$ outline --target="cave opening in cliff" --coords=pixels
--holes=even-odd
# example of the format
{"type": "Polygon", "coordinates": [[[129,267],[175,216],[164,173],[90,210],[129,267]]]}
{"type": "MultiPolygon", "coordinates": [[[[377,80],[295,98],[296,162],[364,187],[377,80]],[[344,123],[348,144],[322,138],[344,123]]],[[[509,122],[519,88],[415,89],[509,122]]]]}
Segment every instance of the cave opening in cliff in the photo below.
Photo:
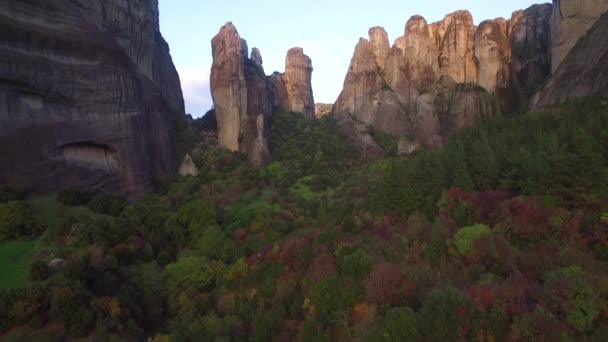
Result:
{"type": "Polygon", "coordinates": [[[86,141],[67,144],[60,147],[60,157],[69,165],[73,165],[87,168],[89,169],[102,171],[113,174],[118,172],[120,163],[119,160],[118,152],[109,146],[90,141],[86,141]]]}

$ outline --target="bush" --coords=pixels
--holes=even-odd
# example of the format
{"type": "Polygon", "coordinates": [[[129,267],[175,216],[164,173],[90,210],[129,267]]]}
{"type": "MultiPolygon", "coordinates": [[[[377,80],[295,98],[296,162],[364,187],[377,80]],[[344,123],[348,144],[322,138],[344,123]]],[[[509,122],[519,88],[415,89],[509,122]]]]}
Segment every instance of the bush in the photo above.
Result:
{"type": "Polygon", "coordinates": [[[90,191],[73,188],[69,188],[61,191],[57,196],[57,200],[61,203],[70,206],[83,206],[90,202],[94,195],[94,193],[90,191]]]}
{"type": "Polygon", "coordinates": [[[33,281],[39,281],[46,280],[53,273],[47,263],[41,260],[34,260],[30,266],[28,278],[33,281]]]}
{"type": "Polygon", "coordinates": [[[476,253],[474,242],[483,236],[491,233],[490,227],[481,224],[477,224],[472,226],[461,228],[454,236],[454,243],[458,251],[461,255],[466,256],[476,253]]]}
{"type": "Polygon", "coordinates": [[[11,201],[4,203],[0,203],[0,241],[23,236],[29,235],[35,232],[35,224],[33,215],[30,209],[25,202],[17,201],[11,201]]]}
{"type": "Polygon", "coordinates": [[[24,199],[25,197],[25,190],[22,188],[18,186],[10,185],[0,185],[0,203],[4,202],[13,201],[19,201],[24,199]]]}
{"type": "Polygon", "coordinates": [[[125,207],[126,205],[126,201],[124,198],[107,194],[100,193],[93,196],[89,202],[85,205],[90,209],[98,213],[113,216],[119,216],[125,207]]]}

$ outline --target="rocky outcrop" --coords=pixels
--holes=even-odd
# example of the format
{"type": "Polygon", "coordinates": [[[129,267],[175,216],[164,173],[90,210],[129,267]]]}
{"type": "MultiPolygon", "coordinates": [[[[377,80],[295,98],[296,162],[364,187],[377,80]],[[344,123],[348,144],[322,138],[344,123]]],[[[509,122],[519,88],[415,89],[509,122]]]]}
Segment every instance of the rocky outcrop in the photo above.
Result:
{"type": "Polygon", "coordinates": [[[320,118],[331,113],[332,113],[333,105],[334,104],[319,103],[315,104],[315,117],[320,118]]]}
{"type": "Polygon", "coordinates": [[[571,50],[556,71],[550,82],[540,93],[535,104],[537,108],[565,101],[571,98],[587,96],[599,96],[608,97],[608,12],[605,12],[571,50]]]}
{"type": "Polygon", "coordinates": [[[0,114],[0,183],[21,183],[39,191],[54,190],[69,186],[86,187],[137,195],[151,189],[154,179],[175,170],[175,121],[184,114],[184,107],[179,78],[171,60],[168,46],[159,32],[158,1],[94,0],[16,1],[7,0],[0,3],[0,114]]]}
{"type": "Polygon", "coordinates": [[[592,26],[601,15],[608,10],[608,0],[553,0],[552,43],[552,70],[554,73],[578,41],[592,26]]]}
{"type": "Polygon", "coordinates": [[[275,106],[275,111],[290,111],[303,113],[307,118],[315,118],[315,110],[314,99],[311,80],[313,71],[311,59],[305,54],[302,48],[297,47],[289,50],[286,57],[285,73],[274,73],[271,77],[270,81],[274,90],[275,106]]]}
{"type": "Polygon", "coordinates": [[[182,176],[197,176],[199,173],[199,171],[192,159],[191,155],[187,153],[178,171],[178,174],[182,176]]]}
{"type": "Polygon", "coordinates": [[[231,150],[245,153],[254,164],[263,165],[269,160],[268,145],[268,119],[271,113],[272,105],[271,95],[261,63],[261,56],[257,50],[254,60],[248,59],[248,49],[246,41],[242,39],[233,24],[229,22],[221,28],[218,34],[213,38],[212,43],[213,64],[211,70],[210,83],[218,129],[218,138],[220,143],[231,150]]]}

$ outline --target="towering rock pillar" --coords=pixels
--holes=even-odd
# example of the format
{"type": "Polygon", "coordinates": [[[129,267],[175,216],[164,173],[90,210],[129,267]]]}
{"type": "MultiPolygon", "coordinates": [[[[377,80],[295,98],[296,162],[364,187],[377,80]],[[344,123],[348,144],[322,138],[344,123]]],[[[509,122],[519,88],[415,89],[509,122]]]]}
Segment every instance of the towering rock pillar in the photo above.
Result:
{"type": "Polygon", "coordinates": [[[274,109],[278,111],[289,111],[300,112],[310,119],[315,118],[315,106],[311,80],[313,69],[311,59],[305,54],[303,48],[296,47],[289,50],[286,57],[285,68],[285,72],[281,73],[275,72],[270,78],[274,94],[274,109]]]}
{"type": "Polygon", "coordinates": [[[288,97],[289,110],[303,113],[309,118],[315,118],[315,105],[311,81],[313,69],[311,59],[305,54],[302,48],[297,47],[289,50],[286,57],[286,62],[284,78],[288,97]]]}
{"type": "Polygon", "coordinates": [[[218,34],[213,38],[212,43],[213,62],[211,72],[211,90],[216,116],[218,128],[218,137],[221,144],[232,150],[247,154],[251,162],[257,165],[264,165],[269,161],[268,143],[268,119],[272,110],[271,95],[262,66],[262,59],[258,49],[254,49],[252,55],[253,59],[248,58],[248,49],[246,41],[242,39],[233,24],[229,22],[221,28],[218,34]]]}

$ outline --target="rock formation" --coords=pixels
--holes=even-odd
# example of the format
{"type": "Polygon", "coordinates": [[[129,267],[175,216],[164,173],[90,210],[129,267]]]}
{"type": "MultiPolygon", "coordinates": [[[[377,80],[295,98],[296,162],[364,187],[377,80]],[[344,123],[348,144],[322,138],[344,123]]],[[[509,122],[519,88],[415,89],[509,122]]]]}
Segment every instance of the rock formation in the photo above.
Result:
{"type": "Polygon", "coordinates": [[[168,46],[160,34],[157,1],[97,0],[81,0],[27,1],[7,0],[0,3],[0,147],[0,183],[20,183],[38,191],[54,190],[68,186],[88,187],[137,195],[152,188],[153,179],[175,170],[175,121],[185,113],[179,78],[171,59],[168,46]]]}
{"type": "Polygon", "coordinates": [[[315,117],[320,118],[331,113],[333,108],[333,104],[320,103],[316,103],[315,106],[315,117]]]}
{"type": "Polygon", "coordinates": [[[311,83],[312,65],[310,58],[305,55],[302,48],[292,48],[287,52],[285,73],[274,72],[270,77],[265,75],[261,53],[257,48],[253,48],[249,59],[247,43],[240,36],[233,24],[229,22],[221,28],[219,32],[212,40],[213,60],[210,83],[218,130],[218,138],[220,143],[231,150],[245,153],[255,165],[265,165],[270,159],[268,148],[269,118],[273,111],[282,110],[301,112],[310,118],[315,118],[315,107],[311,83]]]}
{"type": "Polygon", "coordinates": [[[271,76],[271,81],[275,90],[275,110],[281,110],[299,112],[303,113],[307,118],[315,118],[315,109],[313,92],[311,83],[312,71],[313,71],[311,59],[305,54],[302,48],[297,47],[289,50],[286,57],[285,70],[284,74],[276,73],[271,76]]]}
{"type": "Polygon", "coordinates": [[[260,64],[262,60],[259,51],[252,53],[254,60],[248,58],[248,50],[246,41],[242,39],[233,24],[229,22],[221,28],[219,32],[212,40],[213,65],[211,70],[210,83],[218,129],[218,138],[220,143],[230,150],[244,152],[255,165],[263,165],[269,160],[268,145],[268,119],[271,113],[272,103],[263,68],[260,64]]]}
{"type": "Polygon", "coordinates": [[[552,71],[555,72],[565,58],[578,41],[604,12],[608,11],[608,0],[553,0],[553,5],[552,40],[552,71]]]}
{"type": "MultiPolygon", "coordinates": [[[[449,15],[441,22],[429,25],[422,16],[413,16],[406,24],[403,36],[396,39],[393,47],[387,50],[383,42],[388,40],[383,29],[378,27],[369,30],[369,40],[361,39],[357,45],[344,82],[344,88],[334,106],[334,113],[348,116],[353,120],[370,126],[380,131],[404,138],[412,146],[420,145],[433,148],[441,147],[449,136],[463,127],[470,127],[484,117],[496,115],[499,111],[492,96],[479,87],[472,85],[477,79],[474,45],[476,28],[469,13],[464,10],[449,15]]],[[[486,44],[486,51],[480,51],[481,63],[484,67],[484,76],[493,86],[495,91],[499,82],[507,82],[500,79],[499,71],[507,74],[504,78],[508,79],[508,71],[502,64],[486,66],[485,59],[508,53],[506,23],[502,26],[498,25],[500,36],[492,43],[486,42],[494,37],[489,33],[485,36],[480,34],[479,40],[486,44]],[[506,51],[495,52],[492,47],[507,45],[506,51]]],[[[403,147],[403,151],[414,150],[403,147]]]]}
{"type": "Polygon", "coordinates": [[[605,12],[571,50],[556,71],[550,82],[539,94],[535,106],[542,107],[566,100],[570,98],[588,96],[599,96],[608,97],[608,12],[605,12]]]}
{"type": "MultiPolygon", "coordinates": [[[[380,131],[400,137],[406,146],[441,147],[450,135],[465,127],[470,127],[485,117],[527,109],[533,96],[551,76],[551,19],[555,16],[552,4],[533,5],[524,11],[516,11],[508,21],[502,18],[482,21],[477,28],[469,11],[459,11],[448,15],[441,21],[429,25],[422,16],[413,16],[406,23],[404,35],[396,39],[392,47],[387,49],[385,42],[389,40],[381,27],[375,27],[369,30],[369,40],[361,39],[356,46],[344,83],[344,87],[333,108],[334,113],[348,116],[353,120],[370,126],[380,131]]],[[[600,54],[600,47],[593,53],[600,54]]],[[[404,147],[403,151],[413,150],[404,147]]]]}
{"type": "Polygon", "coordinates": [[[192,159],[193,158],[189,155],[191,154],[186,154],[182,163],[179,168],[178,173],[179,175],[184,176],[197,176],[199,173],[199,171],[192,159]]]}

